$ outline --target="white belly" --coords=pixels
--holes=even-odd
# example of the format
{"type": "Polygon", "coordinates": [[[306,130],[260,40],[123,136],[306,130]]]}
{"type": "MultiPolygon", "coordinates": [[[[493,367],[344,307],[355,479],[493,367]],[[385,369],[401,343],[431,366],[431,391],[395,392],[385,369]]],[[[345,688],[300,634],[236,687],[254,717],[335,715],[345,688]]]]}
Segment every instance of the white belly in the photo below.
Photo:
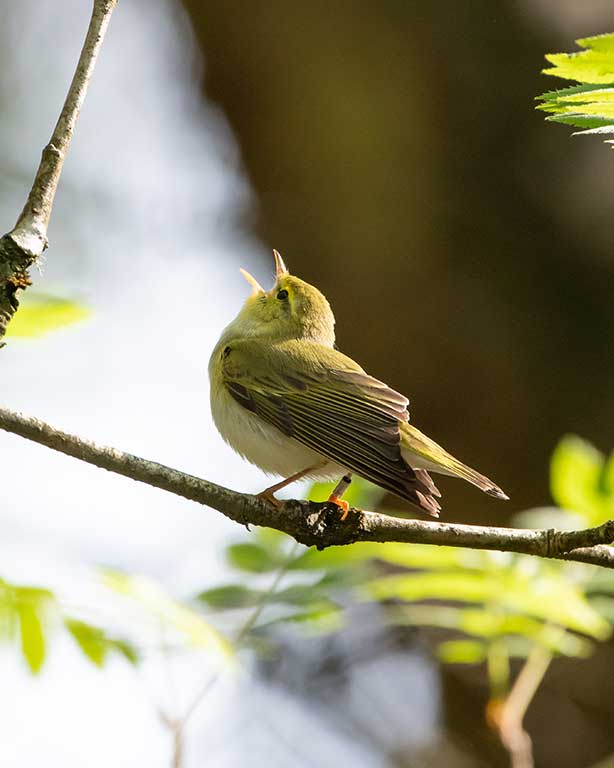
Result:
{"type": "Polygon", "coordinates": [[[212,381],[211,394],[211,409],[213,418],[217,428],[223,438],[236,452],[268,474],[274,474],[286,478],[311,466],[321,464],[320,468],[309,474],[312,479],[337,479],[344,474],[345,470],[311,449],[284,434],[275,427],[269,424],[237,403],[223,385],[215,387],[212,381]]]}

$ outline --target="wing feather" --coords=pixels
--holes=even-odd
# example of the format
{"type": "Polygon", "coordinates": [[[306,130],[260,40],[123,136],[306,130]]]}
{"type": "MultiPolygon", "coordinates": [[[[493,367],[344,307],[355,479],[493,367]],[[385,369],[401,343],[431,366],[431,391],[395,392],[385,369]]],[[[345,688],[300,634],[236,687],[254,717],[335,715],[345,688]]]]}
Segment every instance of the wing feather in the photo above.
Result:
{"type": "Polygon", "coordinates": [[[224,356],[223,369],[225,386],[236,401],[289,436],[327,458],[417,505],[424,511],[437,517],[440,507],[434,497],[439,493],[427,473],[419,475],[407,465],[400,452],[400,422],[408,421],[408,399],[367,374],[351,360],[335,350],[310,342],[290,342],[265,347],[255,339],[230,343],[224,356]]]}

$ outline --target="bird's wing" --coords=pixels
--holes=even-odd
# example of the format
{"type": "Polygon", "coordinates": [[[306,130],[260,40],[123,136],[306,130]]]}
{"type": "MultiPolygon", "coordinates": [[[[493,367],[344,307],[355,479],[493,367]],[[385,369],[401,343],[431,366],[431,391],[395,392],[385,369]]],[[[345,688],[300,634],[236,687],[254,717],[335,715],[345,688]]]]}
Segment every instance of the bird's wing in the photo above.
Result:
{"type": "Polygon", "coordinates": [[[437,516],[440,508],[435,498],[439,494],[427,472],[412,470],[403,459],[400,449],[400,423],[408,420],[407,398],[365,373],[354,361],[335,350],[313,342],[289,341],[273,345],[248,339],[229,343],[222,352],[222,367],[225,386],[239,404],[307,447],[376,484],[412,502],[431,515],[437,516]]]}

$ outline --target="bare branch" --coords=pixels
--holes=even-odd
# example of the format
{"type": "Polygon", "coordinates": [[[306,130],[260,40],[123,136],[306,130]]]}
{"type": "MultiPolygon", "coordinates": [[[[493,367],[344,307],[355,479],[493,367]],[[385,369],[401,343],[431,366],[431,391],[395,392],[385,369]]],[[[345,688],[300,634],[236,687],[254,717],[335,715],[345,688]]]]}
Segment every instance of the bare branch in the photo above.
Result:
{"type": "Polygon", "coordinates": [[[234,491],[166,466],[108,447],[102,446],[56,429],[40,420],[20,414],[5,408],[0,408],[0,429],[13,433],[88,463],[213,508],[239,524],[270,527],[289,534],[302,544],[319,548],[361,542],[393,542],[414,543],[506,551],[594,564],[614,569],[614,547],[609,546],[614,540],[614,519],[598,527],[577,531],[557,531],[553,529],[521,529],[454,524],[399,518],[378,513],[352,509],[343,522],[339,508],[330,504],[296,500],[283,501],[278,508],[255,496],[234,491]]]}
{"type": "Polygon", "coordinates": [[[92,15],[77,67],[58,121],[49,142],[43,151],[40,164],[25,206],[14,228],[0,239],[0,341],[5,334],[7,326],[18,307],[17,292],[30,284],[27,270],[47,247],[47,231],[55,195],[65,158],[109,21],[117,0],[94,0],[92,15]]]}

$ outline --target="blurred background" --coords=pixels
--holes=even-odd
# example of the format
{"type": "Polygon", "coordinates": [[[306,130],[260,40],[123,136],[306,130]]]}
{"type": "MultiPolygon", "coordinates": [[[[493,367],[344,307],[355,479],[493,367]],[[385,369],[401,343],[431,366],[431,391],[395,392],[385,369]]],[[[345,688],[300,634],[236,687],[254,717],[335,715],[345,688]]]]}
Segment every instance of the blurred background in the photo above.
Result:
{"type": "MultiPolygon", "coordinates": [[[[279,249],[292,272],[319,286],[334,306],[339,347],[373,374],[410,397],[413,422],[459,457],[494,478],[512,497],[505,506],[456,481],[441,481],[446,521],[504,525],[515,512],[549,503],[548,460],[560,436],[577,432],[606,452],[613,447],[614,167],[605,144],[546,122],[534,109],[534,96],[559,84],[541,74],[546,52],[572,49],[575,38],[614,30],[614,10],[607,0],[526,0],[424,3],[398,0],[291,3],[267,0],[251,10],[235,0],[121,0],[115,12],[60,184],[49,234],[51,243],[34,288],[76,299],[92,311],[86,322],[33,341],[11,341],[0,359],[2,402],[64,428],[243,491],[261,490],[263,475],[237,459],[216,434],[209,415],[206,367],[211,347],[248,292],[237,267],[247,267],[266,286],[273,273],[271,247],[279,249]]],[[[439,667],[421,637],[390,637],[370,610],[332,642],[285,636],[280,663],[251,662],[250,672],[218,684],[192,721],[185,766],[502,766],[509,760],[484,721],[484,670],[439,667]]],[[[0,576],[52,587],[76,603],[89,601],[92,566],[101,563],[153,576],[178,596],[225,579],[224,545],[242,533],[218,514],[1,434],[0,576]]],[[[152,687],[168,697],[163,661],[153,659],[142,685],[119,660],[101,672],[88,666],[60,639],[43,674],[33,679],[9,648],[1,648],[0,764],[14,766],[170,765],[170,741],[152,705],[152,687]]],[[[3,232],[12,227],[64,97],[87,25],[90,5],[76,0],[0,0],[0,210],[3,232]]],[[[588,662],[558,661],[528,713],[538,766],[593,766],[614,750],[611,648],[606,643],[588,662]]],[[[199,656],[184,654],[175,665],[177,695],[188,700],[207,670],[199,656]]]]}

